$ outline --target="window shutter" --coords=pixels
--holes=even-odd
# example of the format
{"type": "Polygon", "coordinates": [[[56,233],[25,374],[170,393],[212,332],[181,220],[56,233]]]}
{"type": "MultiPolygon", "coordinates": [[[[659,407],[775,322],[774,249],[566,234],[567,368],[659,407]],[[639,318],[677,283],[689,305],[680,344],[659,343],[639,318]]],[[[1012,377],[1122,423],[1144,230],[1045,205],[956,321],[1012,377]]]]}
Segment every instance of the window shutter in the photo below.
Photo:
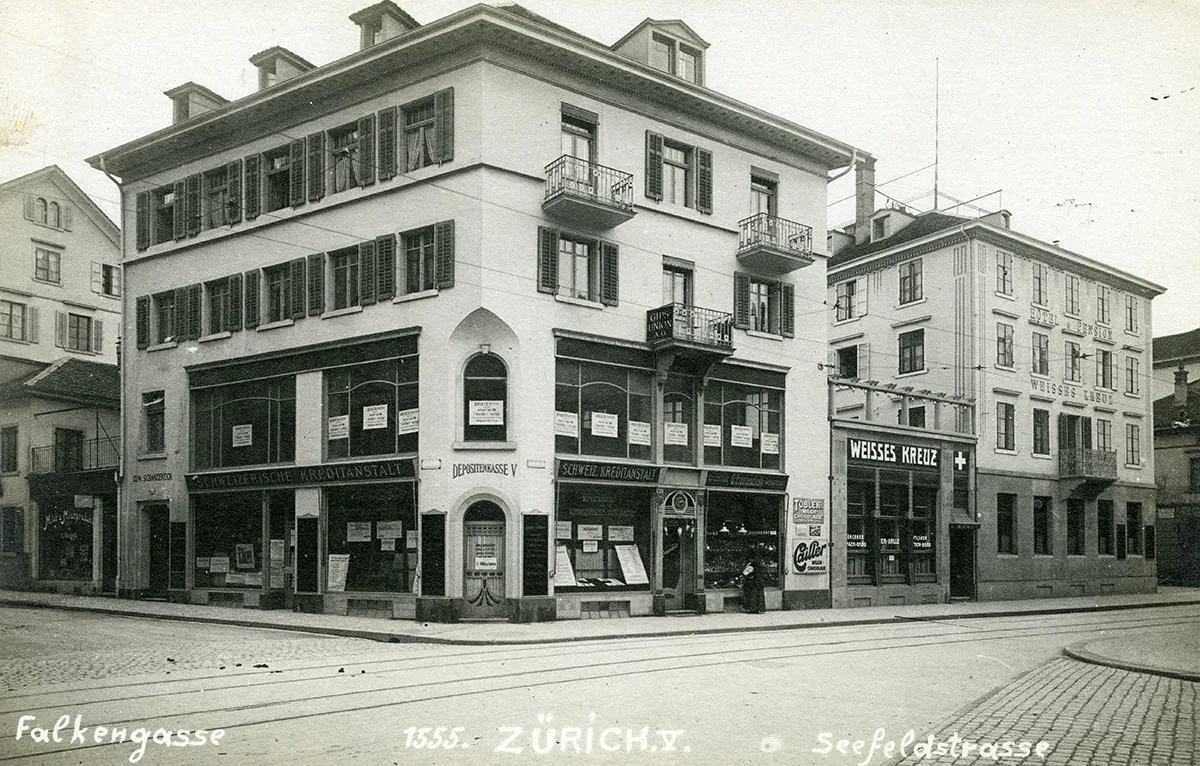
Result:
{"type": "Polygon", "coordinates": [[[359,175],[360,185],[365,187],[374,183],[376,178],[375,137],[375,120],[374,115],[368,115],[360,118],[358,125],[358,146],[360,162],[359,175]]]}
{"type": "Polygon", "coordinates": [[[1058,413],[1058,439],[1059,449],[1062,449],[1071,442],[1068,432],[1068,425],[1067,414],[1063,413],[1058,413]]]}
{"type": "Polygon", "coordinates": [[[259,305],[260,293],[259,283],[260,279],[260,272],[256,269],[245,273],[243,285],[244,293],[244,327],[249,330],[257,327],[260,322],[260,309],[259,305]]]}
{"type": "Polygon", "coordinates": [[[103,264],[93,261],[91,264],[91,288],[92,292],[99,293],[103,292],[103,264]]]}
{"type": "Polygon", "coordinates": [[[305,162],[305,139],[298,139],[291,142],[290,147],[289,171],[290,201],[293,207],[304,204],[305,200],[304,166],[305,162]]]}
{"type": "Polygon", "coordinates": [[[376,239],[376,267],[377,297],[379,301],[389,300],[395,296],[396,242],[395,235],[389,234],[381,236],[376,239]]]}
{"type": "Polygon", "coordinates": [[[700,213],[711,214],[713,210],[713,162],[712,151],[696,148],[697,166],[697,183],[696,208],[700,213]]]}
{"type": "Polygon", "coordinates": [[[306,314],[305,301],[306,286],[305,273],[306,257],[301,257],[290,261],[290,293],[289,300],[292,320],[304,318],[306,314]]]}
{"type": "Polygon", "coordinates": [[[257,218],[261,210],[261,178],[260,174],[261,160],[261,155],[251,155],[244,158],[244,185],[243,194],[245,199],[244,208],[244,216],[247,221],[257,218]]]}
{"type": "Polygon", "coordinates": [[[866,315],[868,310],[867,287],[867,280],[864,276],[855,280],[855,316],[860,317],[866,315]]]}
{"type": "Polygon", "coordinates": [[[557,254],[559,235],[557,230],[539,226],[538,276],[537,287],[539,292],[555,293],[557,289],[557,254]]]}
{"type": "Polygon", "coordinates": [[[308,199],[313,203],[323,198],[325,191],[325,173],[324,160],[325,156],[324,141],[324,133],[318,132],[308,136],[307,140],[308,158],[308,199]]]}
{"type": "Polygon", "coordinates": [[[92,333],[90,349],[89,350],[95,353],[102,353],[103,345],[103,322],[97,318],[92,321],[92,333]]]}
{"type": "Polygon", "coordinates": [[[65,312],[56,311],[55,345],[60,348],[66,348],[67,342],[67,316],[65,312]]]}
{"type": "Polygon", "coordinates": [[[839,350],[834,348],[832,346],[828,348],[828,356],[826,365],[832,372],[831,374],[836,375],[840,373],[839,354],[839,350]]]}
{"type": "Polygon", "coordinates": [[[454,220],[437,222],[434,227],[435,265],[435,288],[440,289],[453,287],[455,278],[455,263],[454,220]]]}
{"type": "Polygon", "coordinates": [[[1080,447],[1084,449],[1092,449],[1092,417],[1080,417],[1080,447]]]}
{"type": "Polygon", "coordinates": [[[35,201],[33,195],[27,194],[24,198],[24,218],[28,220],[34,220],[34,207],[35,201]]]}
{"type": "Polygon", "coordinates": [[[435,110],[435,133],[439,152],[439,156],[434,158],[439,164],[453,160],[454,141],[453,88],[448,88],[434,94],[435,110]]]}
{"type": "Polygon", "coordinates": [[[226,324],[226,329],[232,332],[236,332],[242,330],[242,275],[238,273],[228,277],[228,296],[226,324]]]}
{"type": "MultiPolygon", "coordinates": [[[[173,227],[172,235],[175,240],[180,240],[186,236],[186,206],[185,202],[186,192],[186,184],[183,180],[173,184],[173,201],[172,205],[173,227]]],[[[164,234],[160,231],[157,238],[160,243],[165,240],[164,234]]]]}
{"type": "Polygon", "coordinates": [[[32,343],[40,343],[39,320],[39,313],[37,307],[31,306],[28,308],[26,334],[26,340],[32,343]]]}
{"type": "Polygon", "coordinates": [[[229,224],[240,222],[242,214],[241,204],[241,180],[242,164],[240,159],[227,164],[226,173],[228,188],[228,198],[226,214],[226,219],[229,224]]]}
{"type": "Polygon", "coordinates": [[[324,310],[324,270],[324,260],[326,256],[322,253],[308,255],[308,282],[307,286],[308,294],[308,315],[320,315],[324,310]]]}
{"type": "Polygon", "coordinates": [[[741,329],[750,329],[750,280],[747,274],[735,272],[734,277],[734,326],[741,329]]]}
{"type": "Polygon", "coordinates": [[[189,236],[193,236],[199,233],[201,229],[201,174],[194,174],[186,179],[186,231],[189,236]]]}
{"type": "Polygon", "coordinates": [[[190,310],[189,305],[190,291],[186,288],[178,288],[174,290],[174,326],[172,329],[172,340],[177,342],[187,338],[187,323],[190,310]]]}
{"type": "Polygon", "coordinates": [[[613,306],[618,305],[619,282],[619,249],[617,244],[609,242],[599,242],[601,261],[601,289],[600,300],[603,304],[613,306]]]}
{"type": "Polygon", "coordinates": [[[150,192],[139,192],[136,197],[136,249],[141,250],[148,249],[150,242],[150,208],[151,196],[150,192]]]}
{"type": "Polygon", "coordinates": [[[663,197],[663,136],[647,130],[646,137],[646,165],[645,169],[646,179],[646,194],[648,198],[661,201],[663,197]]]}
{"type": "Polygon", "coordinates": [[[144,349],[148,347],[150,343],[150,296],[141,296],[136,299],[135,307],[136,347],[139,349],[144,349]]]}
{"type": "Polygon", "coordinates": [[[864,342],[857,345],[857,357],[858,379],[870,380],[870,357],[869,344],[864,342]]]}
{"type": "Polygon", "coordinates": [[[113,295],[118,296],[122,295],[123,287],[123,267],[117,266],[112,266],[112,277],[113,295]]]}
{"type": "Polygon", "coordinates": [[[378,143],[378,176],[380,180],[388,180],[394,177],[396,173],[396,131],[397,111],[395,107],[389,107],[378,112],[378,124],[379,130],[378,143]]]}
{"type": "Polygon", "coordinates": [[[783,282],[780,286],[780,333],[785,337],[794,337],[795,313],[795,289],[793,284],[783,282]]]}
{"type": "Polygon", "coordinates": [[[377,289],[375,269],[376,264],[375,257],[375,246],[374,241],[360,243],[358,247],[360,275],[360,304],[366,306],[377,302],[377,289]]]}
{"type": "Polygon", "coordinates": [[[61,209],[61,220],[63,230],[71,231],[73,225],[72,208],[69,204],[64,204],[61,209]]]}
{"type": "Polygon", "coordinates": [[[198,283],[187,287],[189,293],[187,323],[187,339],[195,340],[202,335],[202,298],[203,286],[198,283]]]}

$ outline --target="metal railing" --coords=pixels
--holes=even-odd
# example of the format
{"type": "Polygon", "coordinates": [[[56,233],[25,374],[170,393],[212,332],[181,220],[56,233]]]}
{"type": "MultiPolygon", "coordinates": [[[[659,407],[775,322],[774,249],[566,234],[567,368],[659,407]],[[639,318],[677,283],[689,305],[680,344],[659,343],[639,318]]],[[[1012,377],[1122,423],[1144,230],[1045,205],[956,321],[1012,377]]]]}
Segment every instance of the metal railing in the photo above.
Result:
{"type": "Polygon", "coordinates": [[[1083,477],[1088,478],[1111,479],[1115,480],[1117,476],[1117,452],[1111,451],[1088,449],[1060,449],[1059,454],[1059,477],[1083,477]]]}
{"type": "Polygon", "coordinates": [[[32,448],[31,474],[66,473],[106,468],[114,468],[118,466],[119,458],[119,439],[99,438],[74,444],[37,447],[32,448]]]}
{"type": "Polygon", "coordinates": [[[731,314],[706,308],[687,306],[680,303],[673,303],[647,311],[647,341],[652,345],[669,340],[693,342],[718,347],[724,349],[733,349],[733,318],[731,314]]]}
{"type": "Polygon", "coordinates": [[[563,194],[586,199],[629,211],[633,211],[633,178],[631,174],[567,155],[564,155],[546,166],[546,183],[545,198],[549,199],[559,194],[563,194]]]}
{"type": "Polygon", "coordinates": [[[739,221],[740,234],[739,253],[756,246],[768,246],[804,257],[812,257],[812,227],[764,213],[760,213],[739,221]]]}

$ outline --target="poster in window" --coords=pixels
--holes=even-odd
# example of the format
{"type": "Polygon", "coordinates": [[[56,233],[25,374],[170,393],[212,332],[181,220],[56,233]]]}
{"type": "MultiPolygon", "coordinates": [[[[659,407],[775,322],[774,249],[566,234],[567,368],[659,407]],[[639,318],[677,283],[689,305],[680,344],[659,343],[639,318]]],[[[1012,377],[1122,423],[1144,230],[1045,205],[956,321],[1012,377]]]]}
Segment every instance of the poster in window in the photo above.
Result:
{"type": "Polygon", "coordinates": [[[406,533],[406,548],[411,549],[415,549],[417,546],[417,530],[408,530],[406,533]]]}
{"type": "Polygon", "coordinates": [[[245,579],[247,574],[243,573],[231,572],[225,575],[224,580],[224,584],[229,585],[242,585],[246,584],[245,579]]]}
{"type": "Polygon", "coordinates": [[[591,412],[591,432],[593,436],[615,438],[618,436],[618,417],[616,414],[597,412],[591,412]]]}
{"type": "Polygon", "coordinates": [[[252,442],[253,424],[244,424],[232,426],[232,447],[236,448],[252,446],[252,442]]]}
{"type": "Polygon", "coordinates": [[[638,445],[651,446],[651,424],[647,422],[635,421],[628,421],[628,443],[632,445],[638,445]]]}
{"type": "Polygon", "coordinates": [[[629,585],[637,585],[650,584],[637,547],[631,544],[614,545],[622,571],[625,576],[625,582],[629,585]]]}
{"type": "Polygon", "coordinates": [[[689,442],[689,429],[687,423],[680,423],[666,422],[664,425],[664,445],[688,446],[689,442]]]}
{"type": "Polygon", "coordinates": [[[345,439],[349,437],[349,415],[341,415],[339,416],[333,416],[328,418],[328,438],[331,440],[345,439]]]}
{"type": "Polygon", "coordinates": [[[599,540],[603,539],[603,530],[604,528],[602,524],[577,524],[577,539],[582,540],[599,540]]]}
{"type": "Polygon", "coordinates": [[[209,558],[209,571],[213,573],[225,573],[229,571],[229,557],[225,555],[216,555],[209,558]]]}
{"type": "Polygon", "coordinates": [[[372,539],[372,522],[369,521],[365,522],[347,522],[347,543],[360,542],[370,542],[372,539]]]}
{"type": "Polygon", "coordinates": [[[585,540],[582,544],[582,551],[585,553],[597,553],[599,544],[597,540],[585,540]]]}
{"type": "Polygon", "coordinates": [[[251,544],[235,544],[235,560],[237,569],[255,569],[255,557],[254,546],[251,544]]]}
{"type": "Polygon", "coordinates": [[[395,551],[396,538],[380,538],[381,547],[381,551],[395,551]]]}
{"type": "Polygon", "coordinates": [[[577,584],[574,571],[566,545],[556,545],[556,555],[554,575],[554,585],[557,587],[572,587],[577,584]]]}
{"type": "Polygon", "coordinates": [[[722,446],[721,441],[721,427],[718,425],[705,424],[703,427],[703,446],[708,447],[718,447],[722,446]]]}
{"type": "Polygon", "coordinates": [[[208,570],[210,566],[210,557],[197,557],[195,561],[195,568],[199,570],[208,570]]]}
{"type": "Polygon", "coordinates": [[[752,447],[752,441],[753,437],[752,428],[748,426],[731,425],[731,446],[736,447],[748,448],[752,447]]]}
{"type": "Polygon", "coordinates": [[[761,449],[762,453],[775,455],[779,454],[779,434],[764,432],[761,435],[761,449]]]}
{"type": "Polygon", "coordinates": [[[401,435],[411,433],[415,433],[419,431],[419,408],[413,408],[411,409],[402,410],[397,413],[397,433],[401,435]]]}
{"type": "Polygon", "coordinates": [[[253,586],[261,587],[263,584],[263,577],[262,572],[258,571],[253,572],[247,572],[243,574],[243,584],[253,586]]]}
{"type": "Polygon", "coordinates": [[[626,526],[610,525],[608,529],[608,540],[611,542],[634,542],[634,526],[626,526]]]}
{"type": "Polygon", "coordinates": [[[469,411],[468,424],[472,426],[504,426],[504,400],[469,400],[469,411]]]}
{"type": "Polygon", "coordinates": [[[556,524],[556,539],[572,539],[572,521],[558,521],[556,524]]]}
{"type": "Polygon", "coordinates": [[[350,554],[329,554],[328,558],[327,573],[327,592],[344,592],[345,588],[350,558],[350,554]]]}
{"type": "Polygon", "coordinates": [[[555,411],[554,432],[556,436],[564,436],[573,438],[577,438],[579,434],[578,423],[578,414],[571,412],[555,411]]]}
{"type": "Polygon", "coordinates": [[[381,405],[374,405],[364,406],[362,410],[362,426],[363,430],[386,429],[388,424],[388,405],[383,404],[381,405]]]}
{"type": "Polygon", "coordinates": [[[376,536],[381,539],[390,538],[398,538],[403,537],[403,522],[398,520],[391,521],[380,521],[376,522],[376,536]]]}

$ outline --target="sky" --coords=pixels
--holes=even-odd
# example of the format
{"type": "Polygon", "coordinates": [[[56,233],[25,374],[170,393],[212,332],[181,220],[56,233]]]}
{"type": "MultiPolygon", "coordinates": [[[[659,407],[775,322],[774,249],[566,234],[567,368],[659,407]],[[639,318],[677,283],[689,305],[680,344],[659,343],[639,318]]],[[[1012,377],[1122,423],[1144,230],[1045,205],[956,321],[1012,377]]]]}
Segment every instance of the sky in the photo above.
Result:
{"type": "MultiPolygon", "coordinates": [[[[1200,328],[1200,239],[1190,235],[1200,218],[1200,0],[1016,0],[958,3],[911,0],[691,0],[526,0],[525,7],[608,45],[646,18],[681,18],[705,40],[708,87],[872,153],[880,191],[923,212],[933,207],[935,157],[941,209],[973,199],[986,210],[1008,209],[1014,229],[1155,282],[1168,290],[1153,303],[1155,336],[1200,328]]],[[[165,90],[193,80],[232,100],[254,92],[257,77],[248,57],[279,44],[320,66],[357,50],[358,30],[347,18],[372,0],[153,0],[2,0],[0,18],[0,180],[58,163],[115,220],[117,188],[83,159],[167,126],[172,116],[165,90]]],[[[853,220],[853,173],[829,185],[830,227],[853,220]]],[[[468,6],[466,0],[398,0],[399,5],[423,24],[468,6]]]]}

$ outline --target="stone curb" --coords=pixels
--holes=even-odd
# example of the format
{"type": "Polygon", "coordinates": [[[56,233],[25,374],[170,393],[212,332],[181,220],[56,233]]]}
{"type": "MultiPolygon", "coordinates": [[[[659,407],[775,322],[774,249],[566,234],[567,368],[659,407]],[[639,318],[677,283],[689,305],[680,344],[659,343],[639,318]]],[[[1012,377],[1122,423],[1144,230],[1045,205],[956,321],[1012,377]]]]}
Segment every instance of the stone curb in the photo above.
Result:
{"type": "Polygon", "coordinates": [[[1097,641],[1084,641],[1064,647],[1063,655],[1082,662],[1128,671],[1157,675],[1192,682],[1200,682],[1200,672],[1194,672],[1152,665],[1119,660],[1088,650],[1088,646],[1097,641]]]}

